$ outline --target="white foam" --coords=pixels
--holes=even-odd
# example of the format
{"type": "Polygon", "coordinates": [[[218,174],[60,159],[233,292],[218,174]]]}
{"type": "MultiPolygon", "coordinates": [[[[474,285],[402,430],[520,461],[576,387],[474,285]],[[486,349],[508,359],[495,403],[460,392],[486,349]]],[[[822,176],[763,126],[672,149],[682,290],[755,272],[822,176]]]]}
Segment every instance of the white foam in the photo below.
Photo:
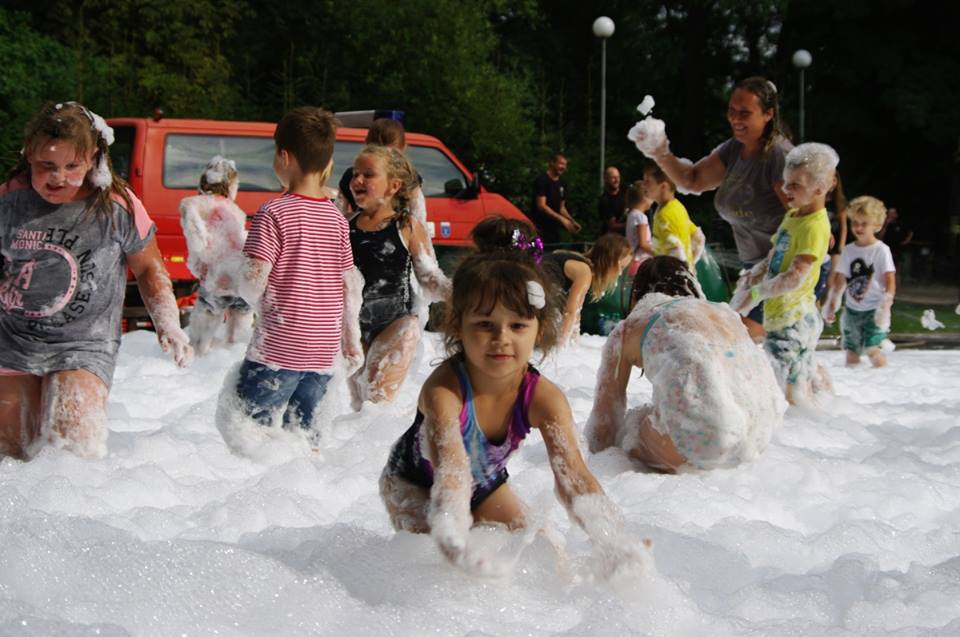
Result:
{"type": "MultiPolygon", "coordinates": [[[[471,531],[471,540],[511,562],[509,576],[495,580],[473,577],[447,563],[429,536],[394,533],[378,493],[378,478],[391,444],[412,422],[417,391],[443,352],[436,334],[426,334],[424,356],[392,405],[372,405],[322,421],[318,452],[285,453],[260,463],[230,453],[214,425],[217,397],[227,370],[244,356],[243,344],[213,351],[189,369],[178,369],[161,352],[152,333],[125,334],[108,407],[108,455],[92,462],[58,449],[45,449],[32,462],[0,461],[0,634],[189,634],[452,635],[799,634],[956,634],[960,629],[957,541],[960,525],[960,432],[957,426],[960,351],[897,351],[885,369],[846,369],[843,351],[821,353],[837,388],[820,415],[792,408],[760,457],[735,469],[667,476],[644,472],[619,448],[585,456],[588,465],[623,515],[623,529],[631,538],[652,538],[655,569],[625,583],[597,580],[592,544],[558,504],[544,446],[535,430],[510,461],[510,485],[552,534],[548,538],[487,529],[471,531]]],[[[586,335],[540,367],[565,392],[580,427],[589,413],[604,338],[586,335]]],[[[629,408],[651,401],[649,380],[634,373],[628,391],[629,408]]]]}

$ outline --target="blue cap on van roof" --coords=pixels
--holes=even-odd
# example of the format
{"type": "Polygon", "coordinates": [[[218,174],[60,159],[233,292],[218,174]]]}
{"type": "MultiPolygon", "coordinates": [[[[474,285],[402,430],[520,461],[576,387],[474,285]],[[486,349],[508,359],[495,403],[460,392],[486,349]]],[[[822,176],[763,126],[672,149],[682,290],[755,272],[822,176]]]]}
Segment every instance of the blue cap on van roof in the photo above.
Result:
{"type": "Polygon", "coordinates": [[[387,109],[338,112],[335,114],[343,126],[357,128],[368,128],[374,120],[383,118],[395,120],[399,122],[406,128],[405,117],[404,111],[387,109]]]}

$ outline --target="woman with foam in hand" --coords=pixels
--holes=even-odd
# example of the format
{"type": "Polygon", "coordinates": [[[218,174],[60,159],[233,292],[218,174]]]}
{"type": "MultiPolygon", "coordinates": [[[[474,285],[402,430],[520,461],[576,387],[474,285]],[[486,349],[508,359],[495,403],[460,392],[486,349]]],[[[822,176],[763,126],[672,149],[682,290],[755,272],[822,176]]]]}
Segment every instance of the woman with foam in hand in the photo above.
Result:
{"type": "Polygon", "coordinates": [[[155,239],[155,226],[110,165],[108,149],[114,133],[101,118],[76,102],[43,105],[27,126],[23,154],[11,173],[11,180],[0,189],[0,248],[2,271],[0,286],[0,456],[30,457],[48,443],[85,457],[96,457],[106,453],[106,403],[121,338],[121,319],[128,267],[133,273],[163,349],[171,352],[178,365],[187,366],[194,355],[187,336],[180,327],[178,308],[155,239]]]}
{"type": "Polygon", "coordinates": [[[725,304],[706,301],[696,280],[684,262],[672,256],[658,256],[643,262],[635,276],[632,297],[635,304],[626,319],[617,325],[606,341],[592,410],[585,431],[591,452],[597,452],[616,444],[650,468],[670,473],[682,468],[705,470],[734,467],[757,456],[767,447],[774,429],[781,423],[786,404],[764,353],[754,344],[738,315],[725,304]],[[632,369],[639,368],[653,387],[651,404],[627,411],[626,392],[632,369]]]}
{"type": "Polygon", "coordinates": [[[351,243],[354,261],[364,279],[363,299],[359,314],[361,339],[365,354],[365,364],[353,378],[354,401],[390,402],[395,397],[407,374],[414,359],[421,333],[417,315],[417,299],[411,276],[415,278],[428,300],[445,301],[449,295],[450,283],[437,264],[426,228],[411,210],[412,199],[419,187],[417,175],[409,161],[398,149],[382,146],[369,145],[364,147],[356,158],[350,187],[360,212],[349,221],[351,243]]]}
{"type": "Polygon", "coordinates": [[[418,533],[431,533],[444,555],[455,564],[472,571],[487,572],[496,568],[497,556],[483,554],[469,544],[470,527],[485,523],[502,524],[513,530],[526,525],[526,509],[508,484],[507,460],[533,428],[542,434],[556,482],[556,494],[571,516],[593,540],[608,571],[641,568],[646,549],[624,533],[619,511],[606,497],[581,457],[569,404],[561,390],[529,364],[535,348],[547,353],[557,340],[554,286],[527,254],[516,250],[499,250],[470,256],[459,267],[453,280],[453,294],[444,329],[449,356],[429,377],[421,390],[415,422],[394,445],[381,478],[381,494],[395,529],[418,533]]]}
{"type": "MultiPolygon", "coordinates": [[[[781,129],[777,91],[773,83],[761,77],[749,77],[736,84],[730,96],[727,113],[732,136],[707,155],[694,163],[671,154],[663,120],[651,118],[639,122],[628,135],[646,156],[653,159],[682,192],[697,193],[717,189],[714,205],[719,215],[732,226],[737,252],[746,271],[764,259],[769,249],[770,238],[777,230],[787,209],[787,200],[782,188],[785,157],[793,146],[781,129]]],[[[763,339],[762,308],[758,305],[744,321],[755,340],[763,339]]]]}

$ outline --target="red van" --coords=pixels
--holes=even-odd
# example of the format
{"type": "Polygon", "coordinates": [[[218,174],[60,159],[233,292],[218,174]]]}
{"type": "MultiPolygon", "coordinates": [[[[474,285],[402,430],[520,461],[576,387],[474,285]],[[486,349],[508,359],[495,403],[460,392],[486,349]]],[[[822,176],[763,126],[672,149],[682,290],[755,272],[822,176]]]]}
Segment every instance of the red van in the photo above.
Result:
{"type": "MultiPolygon", "coordinates": [[[[157,225],[157,240],[178,299],[187,299],[194,291],[196,282],[186,266],[186,244],[179,221],[179,203],[182,198],[196,194],[200,175],[211,157],[221,155],[235,161],[240,177],[237,204],[251,217],[263,202],[278,195],[282,188],[273,171],[275,123],[183,119],[113,118],[107,120],[116,135],[110,153],[115,170],[128,181],[157,225]]],[[[464,246],[469,244],[469,234],[478,221],[491,214],[526,219],[520,210],[500,195],[487,191],[478,180],[439,139],[429,135],[407,132],[407,156],[423,178],[422,188],[427,202],[428,229],[436,246],[464,246]]],[[[335,150],[333,187],[344,170],[351,165],[366,136],[366,128],[338,128],[335,150]]],[[[133,318],[146,316],[134,285],[128,288],[126,315],[133,318]]]]}

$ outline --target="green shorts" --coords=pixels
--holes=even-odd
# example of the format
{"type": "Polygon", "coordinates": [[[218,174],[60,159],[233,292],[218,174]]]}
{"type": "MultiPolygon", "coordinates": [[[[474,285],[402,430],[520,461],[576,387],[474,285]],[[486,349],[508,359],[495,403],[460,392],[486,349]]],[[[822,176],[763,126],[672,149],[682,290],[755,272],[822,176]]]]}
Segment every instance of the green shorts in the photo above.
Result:
{"type": "Polygon", "coordinates": [[[887,332],[879,329],[876,324],[874,318],[876,310],[869,310],[861,311],[844,308],[841,320],[842,346],[844,351],[860,354],[868,349],[879,347],[888,334],[887,332]]]}

